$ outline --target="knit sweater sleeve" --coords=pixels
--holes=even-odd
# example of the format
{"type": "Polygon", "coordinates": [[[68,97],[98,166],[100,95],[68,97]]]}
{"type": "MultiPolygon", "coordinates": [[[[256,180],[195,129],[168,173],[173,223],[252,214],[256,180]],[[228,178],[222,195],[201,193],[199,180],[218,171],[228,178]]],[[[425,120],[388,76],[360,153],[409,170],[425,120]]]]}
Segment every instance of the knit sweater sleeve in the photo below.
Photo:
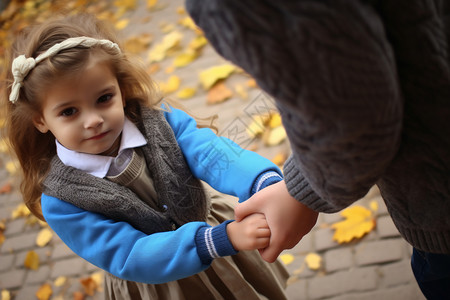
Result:
{"type": "Polygon", "coordinates": [[[229,222],[225,222],[217,226],[213,227],[203,222],[190,222],[173,231],[161,232],[147,235],[136,229],[126,222],[117,222],[100,214],[84,210],[59,199],[43,194],[41,202],[43,214],[49,225],[67,246],[78,255],[98,267],[122,279],[153,284],[163,283],[187,277],[205,270],[212,262],[214,258],[236,254],[226,234],[226,227],[229,222]]]}
{"type": "Polygon", "coordinates": [[[384,172],[398,150],[402,123],[403,105],[397,77],[393,52],[385,34],[382,22],[374,8],[362,1],[324,1],[302,0],[298,1],[236,0],[187,0],[186,6],[189,13],[219,54],[240,66],[255,78],[260,87],[276,100],[294,153],[287,161],[284,168],[285,177],[289,191],[294,197],[314,210],[325,212],[335,212],[349,205],[366,194],[384,172]]]}

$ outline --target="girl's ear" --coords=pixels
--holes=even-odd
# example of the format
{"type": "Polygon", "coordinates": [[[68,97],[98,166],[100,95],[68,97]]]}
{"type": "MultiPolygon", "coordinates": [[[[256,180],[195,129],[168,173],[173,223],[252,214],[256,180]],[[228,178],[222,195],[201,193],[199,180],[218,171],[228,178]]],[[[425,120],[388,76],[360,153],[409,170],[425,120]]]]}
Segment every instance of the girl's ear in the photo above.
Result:
{"type": "Polygon", "coordinates": [[[37,130],[38,130],[42,133],[47,133],[49,129],[48,128],[44,119],[40,114],[36,114],[33,118],[33,123],[37,130]]]}

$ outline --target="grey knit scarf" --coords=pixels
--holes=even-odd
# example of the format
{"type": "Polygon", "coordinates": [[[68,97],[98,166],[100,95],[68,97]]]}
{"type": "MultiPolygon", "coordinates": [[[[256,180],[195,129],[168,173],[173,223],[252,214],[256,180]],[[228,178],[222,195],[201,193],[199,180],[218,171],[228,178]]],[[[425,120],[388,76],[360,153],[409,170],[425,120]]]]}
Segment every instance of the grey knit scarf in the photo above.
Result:
{"type": "Polygon", "coordinates": [[[72,167],[64,165],[56,155],[53,159],[49,173],[43,184],[43,190],[44,194],[61,199],[82,209],[100,214],[117,221],[125,221],[137,229],[147,234],[171,230],[191,221],[205,221],[209,210],[209,202],[200,181],[193,176],[178,145],[173,132],[161,111],[145,108],[141,108],[142,124],[136,124],[147,140],[147,145],[141,147],[158,195],[158,203],[159,209],[154,210],[129,189],[106,179],[99,178],[72,167]]]}

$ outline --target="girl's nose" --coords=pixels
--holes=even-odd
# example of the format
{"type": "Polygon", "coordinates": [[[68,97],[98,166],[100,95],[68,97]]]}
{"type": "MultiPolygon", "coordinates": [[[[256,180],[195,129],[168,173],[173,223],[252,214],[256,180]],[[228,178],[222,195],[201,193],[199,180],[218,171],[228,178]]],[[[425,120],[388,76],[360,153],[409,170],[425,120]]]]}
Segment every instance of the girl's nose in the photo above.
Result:
{"type": "Polygon", "coordinates": [[[88,129],[95,128],[102,124],[104,121],[101,115],[95,112],[92,112],[87,114],[85,119],[84,121],[84,125],[85,129],[88,129]]]}

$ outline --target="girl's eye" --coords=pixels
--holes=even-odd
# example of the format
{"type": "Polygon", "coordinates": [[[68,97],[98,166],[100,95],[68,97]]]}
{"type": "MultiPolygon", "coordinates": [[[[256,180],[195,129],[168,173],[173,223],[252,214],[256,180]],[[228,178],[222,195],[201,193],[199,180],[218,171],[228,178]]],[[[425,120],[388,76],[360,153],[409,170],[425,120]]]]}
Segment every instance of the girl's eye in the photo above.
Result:
{"type": "Polygon", "coordinates": [[[97,101],[99,102],[97,103],[103,103],[107,102],[112,99],[113,95],[111,94],[107,94],[103,95],[100,97],[99,98],[97,101]]]}
{"type": "Polygon", "coordinates": [[[62,116],[67,117],[74,115],[76,113],[76,109],[74,108],[68,108],[66,109],[65,109],[60,113],[62,116]]]}

